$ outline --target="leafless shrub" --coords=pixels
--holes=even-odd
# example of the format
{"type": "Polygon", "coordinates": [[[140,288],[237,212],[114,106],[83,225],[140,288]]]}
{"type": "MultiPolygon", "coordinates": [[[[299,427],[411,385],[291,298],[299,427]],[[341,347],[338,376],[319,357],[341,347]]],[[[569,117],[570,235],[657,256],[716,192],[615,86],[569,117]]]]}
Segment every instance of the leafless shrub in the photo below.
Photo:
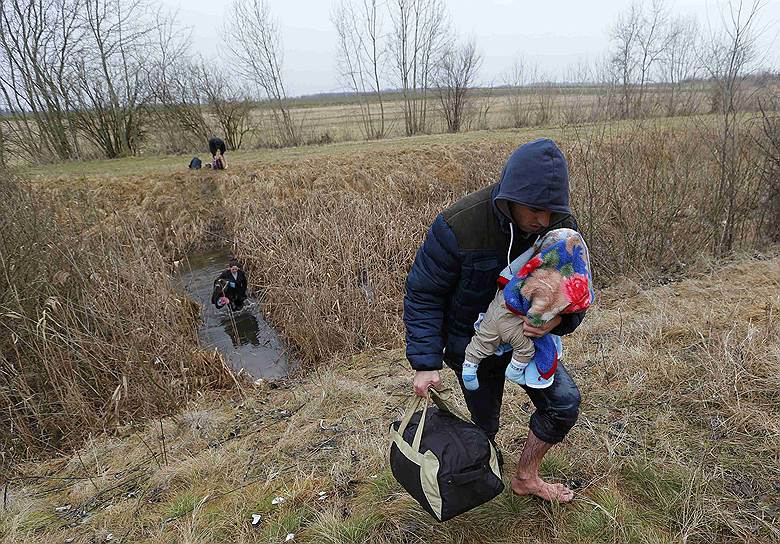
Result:
{"type": "Polygon", "coordinates": [[[505,77],[505,84],[508,89],[507,100],[511,125],[515,128],[522,128],[531,124],[531,108],[528,99],[528,94],[527,87],[536,81],[536,67],[529,64],[524,59],[520,58],[515,60],[508,73],[505,77]]]}
{"type": "Polygon", "coordinates": [[[470,107],[470,94],[471,88],[474,84],[481,62],[481,57],[476,50],[475,43],[473,39],[463,44],[448,47],[439,61],[435,75],[435,83],[438,94],[442,112],[446,123],[448,132],[459,132],[465,123],[465,119],[470,107]]]}
{"type": "Polygon", "coordinates": [[[762,201],[762,237],[774,243],[780,242],[780,116],[776,113],[780,107],[780,96],[775,96],[763,105],[761,115],[763,134],[757,141],[764,154],[762,177],[764,185],[760,197],[762,201]]]}
{"type": "Polygon", "coordinates": [[[246,136],[256,129],[252,116],[256,104],[250,99],[249,94],[233,81],[222,70],[212,68],[207,65],[202,65],[200,71],[200,86],[204,103],[211,118],[215,119],[216,129],[211,129],[212,133],[218,133],[223,137],[228,148],[235,150],[240,149],[246,136]]]}
{"type": "Polygon", "coordinates": [[[282,76],[283,51],[278,25],[271,14],[266,0],[236,0],[233,4],[230,25],[224,28],[225,39],[239,62],[244,76],[254,83],[265,95],[273,115],[280,140],[285,145],[297,145],[301,143],[299,128],[291,115],[286,88],[282,76]]]}
{"type": "Polygon", "coordinates": [[[386,49],[381,12],[381,7],[376,0],[343,0],[330,16],[339,36],[338,62],[341,78],[354,93],[360,107],[361,129],[366,139],[378,139],[384,137],[386,131],[384,105],[382,89],[382,79],[385,75],[386,49]],[[375,99],[377,104],[372,104],[375,99]]]}
{"type": "Polygon", "coordinates": [[[714,83],[714,91],[717,98],[713,105],[718,116],[717,134],[711,140],[712,150],[718,161],[717,182],[711,219],[715,235],[712,241],[714,253],[718,256],[731,252],[749,210],[753,209],[754,199],[746,200],[739,198],[743,187],[752,185],[757,178],[755,166],[744,156],[745,140],[743,133],[746,127],[739,108],[739,101],[746,90],[745,81],[755,68],[758,55],[756,48],[759,35],[758,18],[764,2],[756,0],[748,7],[740,0],[738,4],[728,3],[723,29],[712,31],[705,44],[701,55],[704,68],[714,83]]]}
{"type": "Polygon", "coordinates": [[[499,99],[498,93],[493,82],[482,88],[482,92],[479,96],[475,98],[472,108],[475,112],[468,119],[468,129],[484,130],[490,128],[489,118],[499,99]]]}

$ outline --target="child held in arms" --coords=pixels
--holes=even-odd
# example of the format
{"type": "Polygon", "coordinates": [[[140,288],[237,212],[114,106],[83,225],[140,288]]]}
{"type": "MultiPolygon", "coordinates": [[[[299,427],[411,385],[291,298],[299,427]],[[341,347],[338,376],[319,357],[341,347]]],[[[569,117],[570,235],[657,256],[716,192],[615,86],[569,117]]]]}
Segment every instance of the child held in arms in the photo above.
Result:
{"type": "Polygon", "coordinates": [[[479,388],[477,373],[480,361],[495,353],[502,354],[511,348],[514,353],[505,373],[507,380],[536,389],[548,387],[553,383],[558,362],[562,356],[561,337],[551,334],[531,339],[523,334],[524,318],[535,327],[542,326],[561,313],[574,313],[587,309],[594,299],[589,253],[582,236],[572,229],[555,229],[544,236],[532,247],[533,255],[526,263],[527,254],[516,259],[499,277],[499,290],[484,315],[475,325],[475,333],[466,349],[462,377],[466,389],[475,390],[479,388]]]}

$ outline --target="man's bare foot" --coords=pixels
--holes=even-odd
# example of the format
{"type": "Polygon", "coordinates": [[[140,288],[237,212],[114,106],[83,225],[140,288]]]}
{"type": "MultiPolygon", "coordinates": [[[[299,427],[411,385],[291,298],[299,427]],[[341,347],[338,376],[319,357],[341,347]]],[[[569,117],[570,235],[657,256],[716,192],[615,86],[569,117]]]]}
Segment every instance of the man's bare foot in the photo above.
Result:
{"type": "Polygon", "coordinates": [[[533,495],[550,502],[557,502],[562,503],[569,502],[573,499],[574,495],[573,491],[561,484],[550,484],[544,481],[539,477],[523,479],[516,476],[512,478],[511,487],[514,493],[521,496],[533,495]]]}

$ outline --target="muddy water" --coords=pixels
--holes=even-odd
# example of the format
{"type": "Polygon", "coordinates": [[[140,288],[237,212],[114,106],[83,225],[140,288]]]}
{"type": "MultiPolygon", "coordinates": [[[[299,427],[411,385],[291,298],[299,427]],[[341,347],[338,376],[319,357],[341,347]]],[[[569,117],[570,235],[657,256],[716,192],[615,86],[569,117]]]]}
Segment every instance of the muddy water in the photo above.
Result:
{"type": "Polygon", "coordinates": [[[276,378],[286,375],[290,368],[290,362],[286,355],[284,346],[275,332],[263,319],[259,303],[251,296],[240,311],[232,312],[227,308],[217,309],[210,301],[214,278],[227,267],[227,254],[222,251],[190,255],[180,274],[180,279],[184,288],[191,297],[202,305],[202,323],[198,332],[201,343],[207,347],[217,348],[236,371],[243,369],[255,378],[276,378]]]}

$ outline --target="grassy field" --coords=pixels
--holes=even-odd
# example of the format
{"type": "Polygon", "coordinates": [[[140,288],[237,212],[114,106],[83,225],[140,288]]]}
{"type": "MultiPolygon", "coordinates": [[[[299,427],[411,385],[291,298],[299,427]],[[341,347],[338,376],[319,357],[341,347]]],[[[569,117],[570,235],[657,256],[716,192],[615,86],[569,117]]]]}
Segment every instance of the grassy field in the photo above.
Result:
{"type": "MultiPolygon", "coordinates": [[[[712,258],[715,165],[709,144],[710,117],[465,133],[230,154],[230,170],[187,172],[188,157],[153,156],[26,169],[34,197],[51,203],[59,224],[68,225],[74,209],[111,233],[142,222],[126,236],[106,237],[96,258],[141,275],[143,265],[167,272],[192,249],[215,244],[232,248],[243,260],[268,317],[305,364],[291,379],[272,384],[182,388],[180,411],[146,415],[125,399],[148,401],[143,383],[100,365],[106,384],[95,391],[97,416],[106,410],[116,417],[93,437],[74,415],[75,452],[15,466],[5,484],[0,526],[3,542],[102,542],[109,536],[119,542],[283,542],[289,533],[299,542],[351,543],[592,542],[780,542],[780,416],[775,399],[780,371],[780,259],[775,248],[758,246],[761,215],[745,212],[734,253],[719,261],[712,258]],[[487,505],[446,524],[433,523],[394,482],[386,464],[387,428],[409,398],[411,372],[404,359],[400,305],[405,275],[424,232],[437,212],[464,194],[495,181],[508,154],[517,145],[543,134],[557,139],[571,162],[573,204],[593,254],[600,297],[582,326],[567,342],[567,365],[583,392],[582,418],[569,437],[544,460],[543,476],[578,488],[574,504],[559,507],[505,493],[487,505]],[[154,259],[141,260],[126,249],[147,242],[157,248],[154,259]]],[[[181,373],[204,355],[172,344],[181,308],[180,294],[159,274],[128,284],[131,291],[155,288],[160,305],[136,304],[131,295],[113,299],[134,317],[110,322],[111,334],[148,342],[120,362],[140,372],[158,350],[167,350],[164,378],[181,387],[181,373]],[[155,333],[137,328],[153,315],[155,333]]],[[[508,388],[498,440],[512,470],[533,407],[520,388],[508,388]]],[[[27,328],[15,330],[24,342],[51,340],[51,330],[67,341],[79,323],[40,326],[41,309],[27,304],[27,328]]],[[[40,295],[41,308],[54,295],[62,306],[83,312],[85,301],[68,292],[46,292],[40,295]]],[[[747,209],[757,206],[752,180],[737,194],[747,209]]],[[[42,252],[44,280],[59,272],[42,252]]],[[[48,357],[43,350],[29,353],[28,359],[48,357]]],[[[89,352],[81,364],[90,370],[89,352]]]]}
{"type": "MultiPolygon", "coordinates": [[[[613,89],[596,86],[554,86],[508,87],[473,89],[465,111],[461,132],[568,125],[622,118],[618,96],[613,89]]],[[[361,141],[365,139],[361,106],[354,96],[326,96],[292,98],[288,106],[302,144],[361,141]]],[[[137,150],[140,158],[162,154],[207,152],[204,135],[190,132],[164,118],[149,114],[143,141],[137,150]]],[[[281,143],[270,112],[264,104],[252,105],[241,147],[246,151],[277,148],[281,143]]],[[[677,115],[701,115],[711,111],[711,89],[704,84],[678,90],[674,105],[677,115]]],[[[403,96],[396,91],[384,95],[385,127],[384,138],[398,138],[405,135],[403,96]]],[[[631,117],[657,118],[669,115],[669,89],[658,85],[647,91],[642,113],[631,117]]],[[[447,128],[436,93],[429,94],[425,133],[431,135],[446,133],[447,128]]],[[[28,157],[26,152],[15,151],[13,139],[9,138],[6,158],[14,165],[28,161],[45,163],[50,157],[28,157]]],[[[101,156],[95,146],[82,138],[80,142],[80,155],[86,159],[101,156]]],[[[217,117],[204,109],[203,115],[209,131],[222,136],[217,117]]],[[[762,97],[771,90],[771,86],[755,94],[762,97]]],[[[370,103],[373,112],[379,110],[379,103],[370,103]]],[[[746,109],[754,108],[753,104],[745,104],[746,109]]]]}
{"type": "MultiPolygon", "coordinates": [[[[559,543],[780,542],[779,416],[774,401],[778,370],[780,258],[747,260],[718,270],[715,274],[649,290],[626,284],[603,291],[598,305],[567,346],[568,365],[584,394],[581,421],[567,440],[544,460],[543,476],[578,488],[574,503],[560,507],[505,493],[490,503],[443,525],[433,522],[395,483],[386,464],[387,426],[403,410],[411,375],[400,349],[367,351],[271,387],[267,384],[204,398],[176,415],[151,424],[120,428],[114,435],[89,440],[75,455],[24,468],[6,489],[6,506],[0,517],[5,542],[101,542],[111,533],[115,541],[161,543],[282,542],[292,533],[296,542],[354,543],[361,542],[554,542],[559,543]],[[256,526],[250,524],[254,513],[262,517],[256,526]]],[[[508,459],[507,473],[521,446],[531,408],[520,388],[508,388],[498,442],[508,459]]],[[[457,385],[449,372],[445,382],[457,385]]]]}
{"type": "MultiPolygon", "coordinates": [[[[480,131],[457,134],[443,134],[393,138],[379,141],[342,142],[325,145],[274,149],[230,151],[227,155],[230,167],[228,175],[235,171],[243,174],[266,165],[291,164],[300,159],[337,156],[368,152],[375,150],[402,150],[415,149],[423,145],[449,145],[455,143],[489,142],[493,141],[506,142],[552,133],[558,133],[559,129],[548,127],[494,131],[480,131]]],[[[26,176],[47,186],[55,186],[59,181],[85,179],[117,180],[121,181],[138,177],[152,177],[157,178],[176,173],[186,173],[192,176],[219,175],[223,173],[202,171],[186,172],[191,155],[152,155],[144,157],[128,157],[111,160],[74,161],[56,164],[24,167],[19,170],[26,176]]]]}

